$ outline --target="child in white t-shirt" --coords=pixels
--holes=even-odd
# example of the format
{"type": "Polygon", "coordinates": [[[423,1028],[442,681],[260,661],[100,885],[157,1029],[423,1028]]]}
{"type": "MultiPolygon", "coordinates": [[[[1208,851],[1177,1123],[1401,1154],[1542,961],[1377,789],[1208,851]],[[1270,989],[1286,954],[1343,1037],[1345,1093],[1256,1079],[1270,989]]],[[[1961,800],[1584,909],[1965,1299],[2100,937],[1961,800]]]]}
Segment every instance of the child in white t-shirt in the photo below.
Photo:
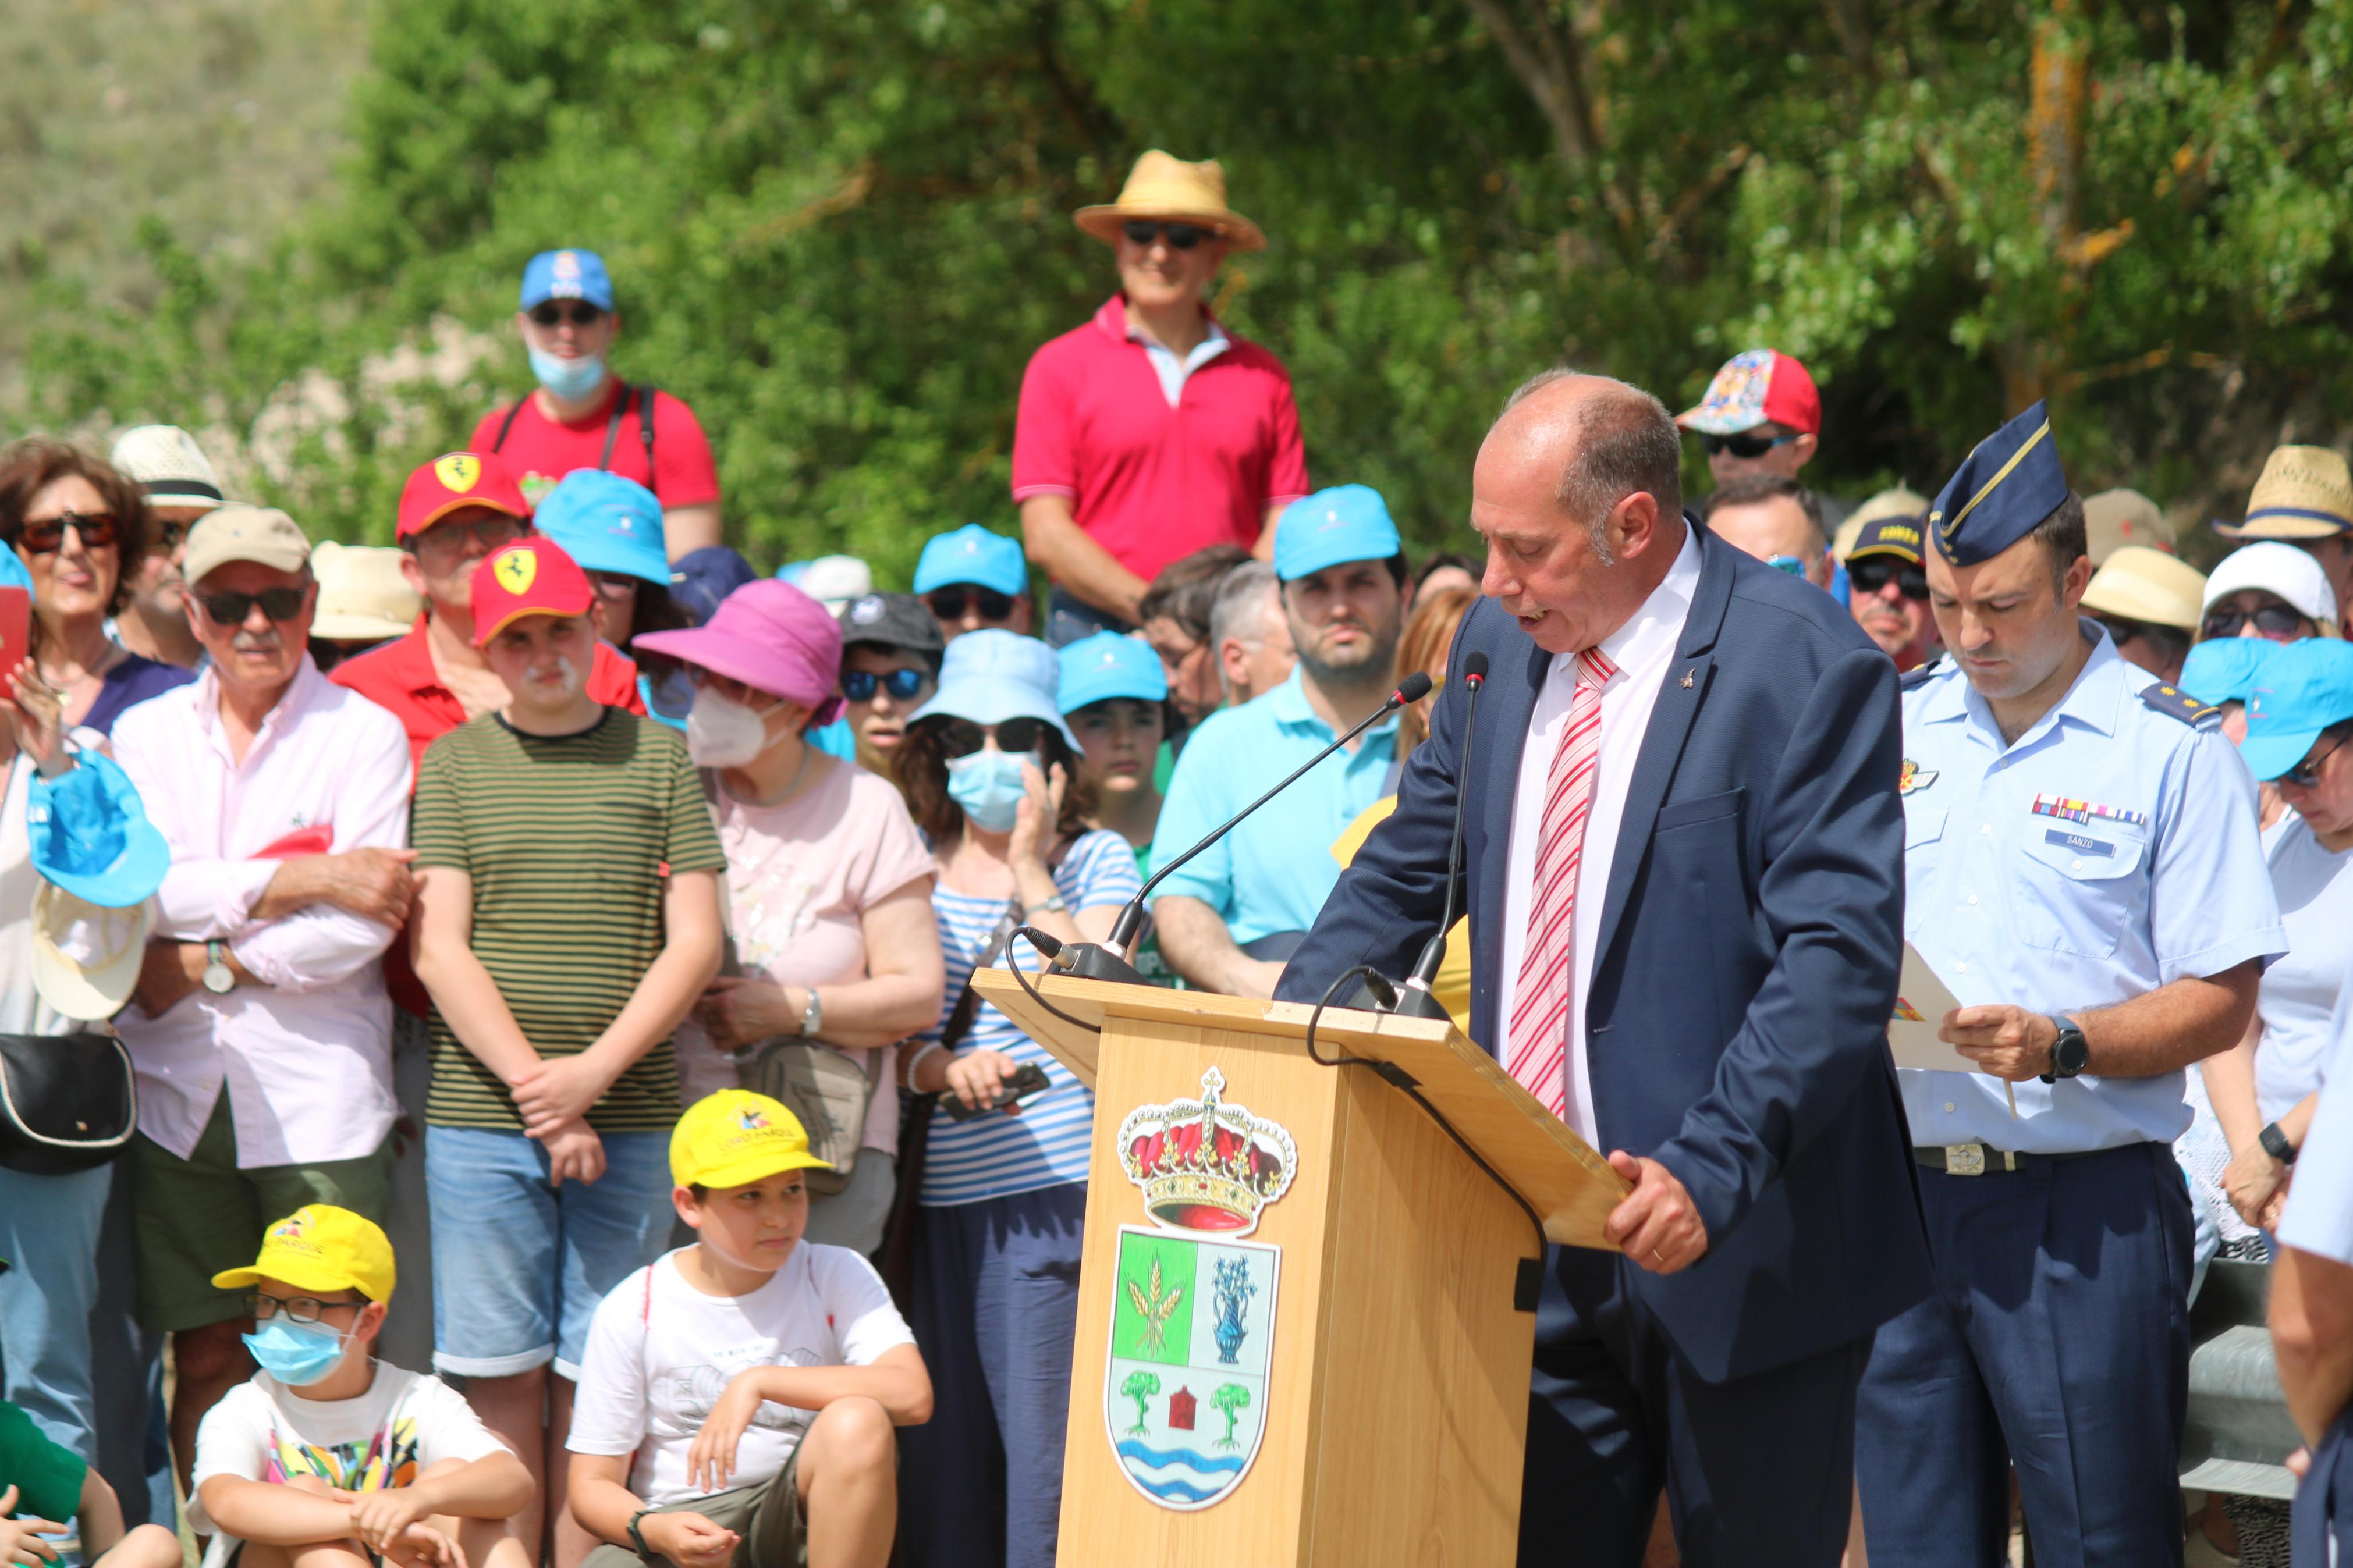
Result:
{"type": "Polygon", "coordinates": [[[193,1532],[214,1535],[206,1568],[286,1568],[299,1556],[306,1568],[370,1568],[377,1558],[410,1568],[532,1568],[510,1520],[535,1499],[535,1488],[522,1462],[487,1429],[464,1399],[437,1378],[377,1363],[371,1354],[395,1281],[394,1254],[383,1230],[361,1215],[327,1205],[310,1205],[269,1227],[256,1265],[215,1276],[216,1288],[248,1290],[258,1331],[244,1338],[262,1369],[209,1410],[199,1427],[188,1516],[193,1532]]]}
{"type": "Polygon", "coordinates": [[[802,1241],[809,1206],[802,1172],[826,1164],[809,1154],[803,1128],[779,1101],[734,1089],[701,1100],[681,1117],[670,1146],[676,1210],[700,1238],[626,1279],[599,1306],[590,1329],[568,1436],[570,1510],[580,1525],[608,1544],[590,1555],[586,1568],[631,1568],[643,1563],[747,1564],[749,1568],[881,1568],[891,1553],[896,1517],[896,1427],[929,1418],[931,1383],[913,1337],[871,1267],[855,1251],[802,1241]]]}

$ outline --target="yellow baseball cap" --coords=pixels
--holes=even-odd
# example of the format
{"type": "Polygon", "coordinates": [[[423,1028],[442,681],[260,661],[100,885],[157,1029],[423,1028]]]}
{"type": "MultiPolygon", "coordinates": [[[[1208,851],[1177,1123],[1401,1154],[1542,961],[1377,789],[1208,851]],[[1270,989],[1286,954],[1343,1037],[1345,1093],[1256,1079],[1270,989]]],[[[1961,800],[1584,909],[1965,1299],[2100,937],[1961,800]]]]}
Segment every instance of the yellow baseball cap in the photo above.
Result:
{"type": "Polygon", "coordinates": [[[396,1274],[394,1251],[384,1231],[367,1218],[339,1206],[310,1204],[268,1227],[255,1265],[220,1272],[211,1281],[217,1289],[243,1289],[267,1277],[306,1290],[355,1289],[372,1301],[385,1302],[393,1292],[396,1274]]]}
{"type": "Polygon", "coordinates": [[[723,1089],[711,1094],[686,1110],[674,1129],[669,1154],[675,1185],[726,1188],[745,1185],[786,1171],[808,1168],[833,1169],[830,1163],[810,1154],[806,1130],[791,1111],[777,1100],[744,1089],[723,1089]]]}

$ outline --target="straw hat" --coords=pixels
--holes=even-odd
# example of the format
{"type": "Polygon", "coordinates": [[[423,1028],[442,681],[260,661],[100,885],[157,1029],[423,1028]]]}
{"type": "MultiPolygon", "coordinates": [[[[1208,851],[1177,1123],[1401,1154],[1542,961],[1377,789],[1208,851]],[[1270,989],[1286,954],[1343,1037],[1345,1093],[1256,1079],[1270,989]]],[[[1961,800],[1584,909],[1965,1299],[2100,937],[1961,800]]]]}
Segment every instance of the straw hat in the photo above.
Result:
{"type": "Polygon", "coordinates": [[[423,610],[422,597],[408,584],[401,570],[402,552],[388,548],[343,545],[331,541],[315,545],[311,560],[320,587],[311,637],[332,641],[384,640],[406,635],[423,610]]]}
{"type": "Polygon", "coordinates": [[[1899,485],[1874,494],[1856,508],[1839,527],[1831,550],[1835,560],[1843,563],[1854,548],[1865,526],[1883,518],[1924,518],[1928,509],[1927,499],[1899,485]]]}
{"type": "Polygon", "coordinates": [[[2154,500],[2130,488],[2116,488],[2089,496],[2084,501],[2087,538],[2087,553],[2095,567],[2103,564],[2124,547],[2149,547],[2171,553],[2175,534],[2154,500]]]}
{"type": "Polygon", "coordinates": [[[1219,162],[1185,163],[1164,152],[1152,149],[1140,156],[1114,204],[1082,207],[1073,216],[1081,230],[1107,243],[1115,243],[1121,224],[1133,217],[1187,221],[1214,229],[1237,250],[1252,251],[1265,248],[1265,236],[1254,223],[1227,206],[1224,175],[1219,162]]]}
{"type": "Polygon", "coordinates": [[[2141,544],[2118,546],[2093,577],[2081,603],[2084,610],[2131,621],[2195,631],[2200,623],[2206,587],[2205,574],[2171,555],[2141,544]]]}
{"type": "Polygon", "coordinates": [[[2253,489],[2243,523],[2214,523],[2215,532],[2232,539],[2316,539],[2353,531],[2353,478],[2345,457],[2331,449],[2307,446],[2283,446],[2272,451],[2253,489]]]}

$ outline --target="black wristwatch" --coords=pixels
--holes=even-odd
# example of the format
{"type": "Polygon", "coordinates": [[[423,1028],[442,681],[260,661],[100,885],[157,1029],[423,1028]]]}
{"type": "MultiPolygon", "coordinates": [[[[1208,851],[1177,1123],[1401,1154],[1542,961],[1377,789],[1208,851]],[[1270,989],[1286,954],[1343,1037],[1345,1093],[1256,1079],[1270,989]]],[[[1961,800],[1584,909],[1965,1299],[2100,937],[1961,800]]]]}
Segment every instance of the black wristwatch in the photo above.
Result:
{"type": "Polygon", "coordinates": [[[2049,1016],[2058,1032],[2051,1050],[2052,1070],[2040,1076],[2042,1082],[2048,1083],[2077,1077],[2087,1068],[2089,1058],[2088,1043],[2082,1030],[2070,1019],[2062,1016],[2049,1016]]]}
{"type": "Polygon", "coordinates": [[[2258,1135],[2258,1142],[2266,1153],[2284,1165],[2293,1165],[2297,1156],[2297,1151],[2275,1121],[2263,1127],[2258,1135]]]}
{"type": "Polygon", "coordinates": [[[654,1510],[642,1508],[630,1518],[627,1528],[627,1531],[637,1552],[641,1558],[653,1556],[641,1535],[641,1521],[654,1510]]]}

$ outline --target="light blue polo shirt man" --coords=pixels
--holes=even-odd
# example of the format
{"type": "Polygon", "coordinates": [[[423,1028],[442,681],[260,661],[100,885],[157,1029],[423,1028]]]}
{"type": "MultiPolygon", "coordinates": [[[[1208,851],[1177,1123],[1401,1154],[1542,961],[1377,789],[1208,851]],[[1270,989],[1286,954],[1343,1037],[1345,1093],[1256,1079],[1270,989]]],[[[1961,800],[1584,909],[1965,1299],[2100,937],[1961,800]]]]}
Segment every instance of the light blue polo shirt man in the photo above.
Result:
{"type": "MultiPolygon", "coordinates": [[[[1331,846],[1362,812],[1383,795],[1395,753],[1398,720],[1394,715],[1366,731],[1356,749],[1334,754],[1158,886],[1155,898],[1183,895],[1206,903],[1225,921],[1235,944],[1243,947],[1272,934],[1307,931],[1339,877],[1331,846]]],[[[1156,826],[1151,864],[1165,865],[1329,744],[1336,733],[1309,705],[1303,663],[1284,684],[1247,703],[1213,713],[1196,729],[1181,752],[1156,826]]],[[[1402,548],[1397,530],[1377,491],[1353,484],[1327,489],[1293,503],[1279,521],[1273,565],[1284,584],[1347,562],[1388,560],[1402,548]]]]}

